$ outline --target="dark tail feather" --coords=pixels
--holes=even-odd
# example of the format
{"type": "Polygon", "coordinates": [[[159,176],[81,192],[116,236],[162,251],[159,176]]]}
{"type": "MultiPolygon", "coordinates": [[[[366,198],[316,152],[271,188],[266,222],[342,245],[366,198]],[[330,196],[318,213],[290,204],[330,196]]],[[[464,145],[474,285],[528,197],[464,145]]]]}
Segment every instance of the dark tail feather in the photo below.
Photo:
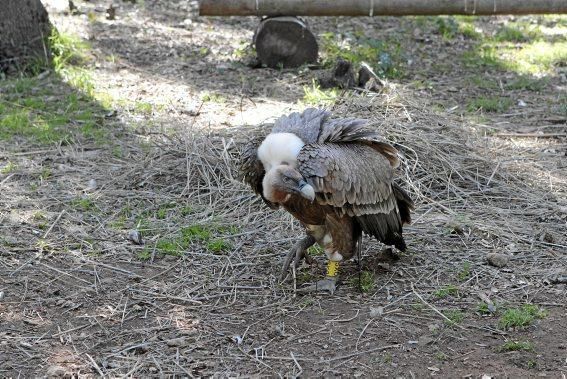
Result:
{"type": "Polygon", "coordinates": [[[414,208],[414,204],[412,200],[409,196],[400,186],[393,182],[393,190],[397,203],[401,218],[402,224],[411,224],[411,217],[410,213],[414,208]]]}
{"type": "Polygon", "coordinates": [[[367,233],[374,236],[381,242],[387,245],[393,245],[401,251],[405,251],[406,245],[402,235],[402,229],[399,217],[395,211],[395,210],[388,214],[374,214],[357,216],[356,218],[362,229],[367,233]]]}

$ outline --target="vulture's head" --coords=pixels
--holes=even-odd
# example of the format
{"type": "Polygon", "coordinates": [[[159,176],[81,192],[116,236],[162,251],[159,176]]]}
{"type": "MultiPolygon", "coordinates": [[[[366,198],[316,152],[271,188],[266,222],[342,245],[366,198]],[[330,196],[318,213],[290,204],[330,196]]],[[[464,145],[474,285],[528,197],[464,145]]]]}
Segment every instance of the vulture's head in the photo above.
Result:
{"type": "Polygon", "coordinates": [[[313,202],[315,198],[315,192],[313,187],[307,183],[301,174],[291,166],[287,165],[278,165],[269,170],[264,177],[263,184],[263,192],[265,198],[270,201],[278,203],[283,203],[289,199],[291,195],[299,195],[313,202]]]}

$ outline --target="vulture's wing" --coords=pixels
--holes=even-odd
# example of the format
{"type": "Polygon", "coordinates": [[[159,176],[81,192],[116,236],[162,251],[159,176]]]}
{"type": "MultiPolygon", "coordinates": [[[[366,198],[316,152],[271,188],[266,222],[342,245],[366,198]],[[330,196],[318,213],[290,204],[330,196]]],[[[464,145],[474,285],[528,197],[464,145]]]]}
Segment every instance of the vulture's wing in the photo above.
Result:
{"type": "MultiPolygon", "coordinates": [[[[388,156],[378,153],[377,149],[370,143],[318,143],[304,146],[298,157],[298,168],[301,173],[314,188],[317,195],[316,202],[334,207],[339,214],[346,214],[356,218],[364,232],[374,236],[384,243],[393,244],[403,250],[405,246],[401,233],[403,223],[409,220],[409,210],[412,206],[411,201],[407,195],[403,199],[403,191],[393,183],[393,169],[388,156]],[[400,200],[403,204],[403,209],[401,213],[399,208],[400,200]]],[[[394,148],[383,142],[379,143],[389,146],[388,152],[395,152],[394,148]]]]}
{"type": "Polygon", "coordinates": [[[264,140],[265,136],[264,134],[260,134],[250,140],[245,146],[241,156],[239,168],[239,176],[244,182],[251,186],[255,193],[261,196],[264,201],[270,208],[274,209],[278,207],[277,205],[264,198],[262,182],[265,174],[265,171],[262,163],[257,156],[257,150],[262,141],[264,140]]]}
{"type": "Polygon", "coordinates": [[[317,143],[351,143],[353,142],[368,145],[386,157],[390,163],[392,167],[399,167],[398,151],[385,140],[377,131],[367,128],[367,120],[351,118],[344,119],[334,119],[326,121],[323,125],[317,143]]]}
{"type": "Polygon", "coordinates": [[[330,112],[321,109],[311,108],[307,108],[301,113],[295,112],[279,118],[275,121],[272,133],[293,133],[303,140],[304,143],[313,143],[317,142],[323,125],[330,116],[330,112]]]}

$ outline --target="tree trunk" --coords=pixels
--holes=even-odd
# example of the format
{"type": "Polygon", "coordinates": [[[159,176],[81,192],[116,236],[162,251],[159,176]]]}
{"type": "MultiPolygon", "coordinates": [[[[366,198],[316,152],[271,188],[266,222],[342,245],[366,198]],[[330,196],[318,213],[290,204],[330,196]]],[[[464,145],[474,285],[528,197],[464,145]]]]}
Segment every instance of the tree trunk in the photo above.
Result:
{"type": "Polygon", "coordinates": [[[29,69],[30,65],[39,63],[43,65],[47,64],[50,60],[50,53],[48,45],[48,38],[51,32],[51,23],[50,25],[48,14],[40,0],[0,0],[0,71],[15,70],[24,70],[29,69]]]}
{"type": "Polygon", "coordinates": [[[312,0],[308,1],[300,0],[200,0],[200,15],[207,16],[247,16],[251,15],[264,16],[368,16],[391,15],[429,15],[452,14],[477,15],[522,14],[567,13],[567,0],[422,0],[312,0]]]}

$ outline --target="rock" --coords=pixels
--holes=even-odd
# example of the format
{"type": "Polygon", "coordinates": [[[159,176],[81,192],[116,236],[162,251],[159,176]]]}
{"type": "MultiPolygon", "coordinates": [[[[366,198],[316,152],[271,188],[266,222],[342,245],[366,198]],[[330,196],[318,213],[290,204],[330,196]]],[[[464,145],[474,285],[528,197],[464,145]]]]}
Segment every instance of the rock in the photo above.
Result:
{"type": "Polygon", "coordinates": [[[137,230],[132,230],[128,232],[127,239],[135,244],[140,245],[144,244],[143,243],[143,241],[141,233],[137,230]]]}
{"type": "Polygon", "coordinates": [[[96,179],[90,179],[86,188],[85,189],[86,192],[92,192],[96,190],[98,186],[97,187],[97,183],[96,179]]]}
{"type": "Polygon", "coordinates": [[[58,365],[54,365],[49,367],[46,371],[46,375],[48,378],[51,377],[64,377],[67,372],[67,370],[63,367],[58,365]]]}
{"type": "Polygon", "coordinates": [[[180,338],[174,338],[167,341],[166,342],[167,345],[171,347],[181,347],[187,345],[187,339],[183,337],[178,337],[180,338]]]}
{"type": "Polygon", "coordinates": [[[501,268],[507,265],[510,257],[508,255],[497,253],[488,253],[486,256],[487,261],[490,265],[501,268]]]}
{"type": "Polygon", "coordinates": [[[335,88],[345,89],[352,88],[355,84],[355,80],[353,68],[352,63],[339,57],[331,73],[325,72],[319,79],[318,77],[318,82],[321,88],[335,88]]]}
{"type": "Polygon", "coordinates": [[[376,92],[380,90],[384,86],[384,82],[382,82],[372,69],[366,62],[362,62],[360,68],[358,72],[358,86],[367,90],[376,92]]]}
{"type": "Polygon", "coordinates": [[[384,309],[383,307],[371,307],[370,310],[369,314],[371,318],[374,318],[383,315],[384,309]]]}

